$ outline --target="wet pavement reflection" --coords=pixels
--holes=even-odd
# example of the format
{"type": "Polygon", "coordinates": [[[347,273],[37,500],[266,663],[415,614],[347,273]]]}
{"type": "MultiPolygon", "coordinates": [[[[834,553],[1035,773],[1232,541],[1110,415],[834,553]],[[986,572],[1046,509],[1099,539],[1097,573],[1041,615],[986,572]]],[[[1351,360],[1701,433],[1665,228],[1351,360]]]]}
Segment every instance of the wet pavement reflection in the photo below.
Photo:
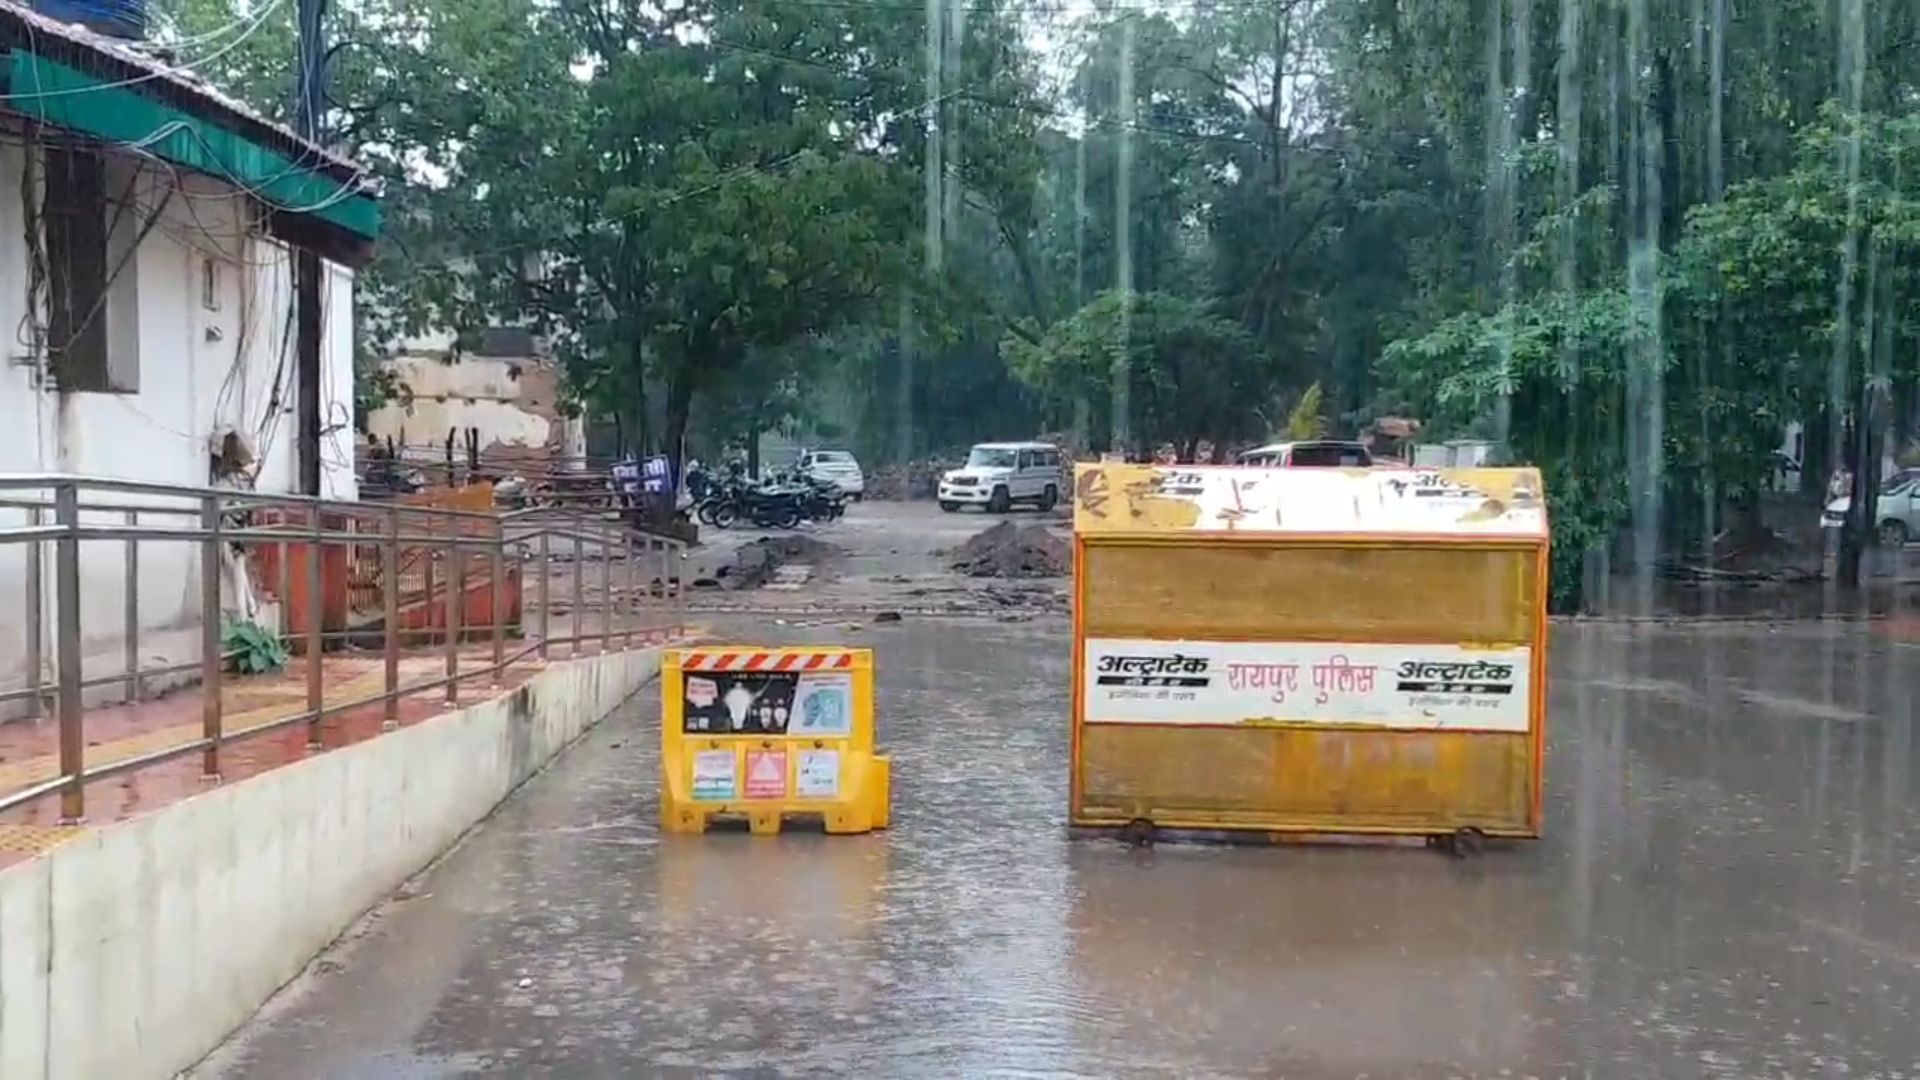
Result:
{"type": "MultiPolygon", "coordinates": [[[[1165,846],[1145,851],[1065,837],[1067,652],[1065,624],[908,623],[870,633],[880,653],[882,740],[894,756],[894,830],[868,837],[661,837],[656,830],[654,702],[605,724],[508,804],[494,821],[275,1004],[202,1070],[204,1076],[302,1078],[747,1076],[1628,1077],[1910,1076],[1920,1074],[1920,860],[1914,814],[1911,649],[1847,627],[1557,627],[1546,841],[1457,862],[1418,849],[1165,846]]],[[[790,638],[846,643],[831,627],[790,638]]]]}

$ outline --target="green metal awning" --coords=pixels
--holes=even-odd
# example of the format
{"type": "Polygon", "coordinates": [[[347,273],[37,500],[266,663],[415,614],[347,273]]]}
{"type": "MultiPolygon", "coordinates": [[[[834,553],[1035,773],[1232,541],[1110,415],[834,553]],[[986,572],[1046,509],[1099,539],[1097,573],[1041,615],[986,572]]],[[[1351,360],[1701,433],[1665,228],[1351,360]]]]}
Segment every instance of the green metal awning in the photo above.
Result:
{"type": "Polygon", "coordinates": [[[284,213],[312,217],[352,233],[368,243],[379,238],[382,207],[376,197],[322,171],[317,162],[302,163],[205,118],[188,114],[143,94],[123,81],[97,77],[20,48],[10,49],[5,108],[110,143],[135,145],[170,163],[221,179],[284,213]]]}

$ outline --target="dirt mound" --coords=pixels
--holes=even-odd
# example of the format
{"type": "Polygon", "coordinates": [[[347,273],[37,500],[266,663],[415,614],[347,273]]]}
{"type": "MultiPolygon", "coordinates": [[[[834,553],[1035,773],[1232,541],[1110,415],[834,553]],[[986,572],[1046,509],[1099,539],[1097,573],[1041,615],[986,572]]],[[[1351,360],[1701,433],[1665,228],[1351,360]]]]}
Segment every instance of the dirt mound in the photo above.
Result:
{"type": "Polygon", "coordinates": [[[936,494],[939,478],[945,471],[956,466],[959,462],[947,461],[916,461],[905,467],[895,465],[880,468],[868,476],[865,491],[865,498],[876,500],[893,501],[932,499],[936,494]]]}
{"type": "Polygon", "coordinates": [[[783,565],[804,564],[819,567],[840,552],[835,546],[804,534],[789,533],[764,537],[748,543],[738,550],[731,565],[720,568],[718,575],[721,584],[730,589],[746,589],[757,588],[767,583],[783,565]]]}
{"type": "Polygon", "coordinates": [[[1072,556],[1068,542],[1042,525],[1034,524],[1019,526],[1010,521],[1003,521],[981,532],[950,553],[950,566],[954,571],[973,577],[1024,578],[1061,576],[1070,573],[1072,556]]]}

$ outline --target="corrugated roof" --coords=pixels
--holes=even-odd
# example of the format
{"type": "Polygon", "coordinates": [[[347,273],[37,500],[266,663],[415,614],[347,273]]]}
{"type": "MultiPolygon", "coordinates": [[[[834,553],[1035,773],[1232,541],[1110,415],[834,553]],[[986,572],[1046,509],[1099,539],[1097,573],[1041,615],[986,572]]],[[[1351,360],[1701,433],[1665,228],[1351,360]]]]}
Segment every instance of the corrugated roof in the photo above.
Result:
{"type": "Polygon", "coordinates": [[[51,18],[11,0],[0,0],[0,16],[17,21],[29,35],[45,34],[102,57],[118,66],[130,69],[129,84],[150,80],[166,83],[248,123],[269,130],[304,152],[334,167],[366,177],[369,171],[351,158],[301,137],[294,130],[268,117],[244,103],[213,86],[192,69],[171,64],[134,42],[107,37],[82,26],[51,18]]]}

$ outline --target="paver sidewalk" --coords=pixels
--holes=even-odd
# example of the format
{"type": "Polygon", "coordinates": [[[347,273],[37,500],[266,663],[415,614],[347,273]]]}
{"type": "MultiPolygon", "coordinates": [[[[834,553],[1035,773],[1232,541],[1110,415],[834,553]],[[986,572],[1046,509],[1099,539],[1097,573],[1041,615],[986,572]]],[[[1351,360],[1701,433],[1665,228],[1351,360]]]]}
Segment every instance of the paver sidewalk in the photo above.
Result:
{"type": "MultiPolygon", "coordinates": [[[[322,751],[309,750],[307,724],[291,724],[260,732],[306,710],[305,667],[298,659],[286,671],[237,681],[223,687],[223,730],[230,741],[221,747],[221,782],[234,782],[307,757],[376,737],[383,731],[387,712],[380,701],[344,711],[322,721],[322,751]]],[[[87,784],[85,819],[80,825],[61,824],[57,795],[0,814],[0,868],[30,858],[91,828],[127,819],[208,789],[199,754],[190,754],[87,784]]],[[[201,738],[201,692],[191,689],[150,701],[88,710],[84,720],[87,767],[96,768],[191,744],[201,738]]],[[[59,777],[58,724],[45,721],[0,724],[0,796],[59,777]]],[[[378,654],[329,655],[324,661],[323,702],[332,707],[372,698],[384,689],[384,660],[378,654]]],[[[487,700],[514,689],[547,665],[530,656],[501,673],[497,686],[482,670],[491,660],[491,647],[483,644],[461,654],[461,671],[476,673],[459,687],[461,705],[487,700]]],[[[445,688],[436,686],[401,694],[397,721],[403,727],[446,712],[445,688]]],[[[444,674],[445,654],[424,652],[402,657],[399,678],[401,687],[430,682],[444,674]]],[[[685,641],[700,633],[696,628],[636,632],[636,645],[685,641]]]]}
{"type": "MultiPolygon", "coordinates": [[[[98,717],[110,710],[94,710],[86,716],[89,739],[85,758],[88,768],[109,766],[197,741],[203,735],[199,714],[202,697],[197,691],[133,705],[129,711],[148,714],[189,712],[193,718],[158,722],[160,726],[133,734],[101,740],[93,736],[98,717]]],[[[303,712],[307,708],[304,682],[298,685],[250,686],[244,683],[223,691],[223,730],[227,737],[240,737],[303,712]]],[[[19,760],[0,760],[0,795],[59,777],[58,726],[49,719],[30,724],[8,725],[30,729],[34,742],[52,740],[57,748],[19,760]]],[[[328,671],[322,701],[329,706],[365,698],[384,689],[384,670],[376,661],[370,671],[328,671]]],[[[0,759],[13,758],[14,742],[6,729],[0,727],[0,759]]]]}
{"type": "MultiPolygon", "coordinates": [[[[144,702],[119,704],[88,710],[83,720],[88,767],[115,764],[196,741],[201,736],[201,695],[198,688],[144,702]]],[[[298,681],[285,672],[238,681],[223,688],[225,731],[240,736],[305,710],[304,672],[298,681]]],[[[58,726],[53,720],[0,724],[0,793],[8,793],[54,779],[59,775],[58,726]]],[[[88,825],[111,822],[153,805],[139,796],[155,785],[152,774],[171,771],[174,784],[158,783],[184,797],[203,786],[184,787],[179,781],[201,770],[198,756],[188,756],[120,777],[88,784],[88,825]],[[104,799],[117,785],[122,790],[111,800],[104,799]]],[[[57,795],[0,815],[0,868],[32,857],[85,832],[87,825],[60,825],[57,795]]],[[[336,704],[367,696],[384,685],[383,667],[360,657],[330,658],[327,702],[336,704]]],[[[238,746],[223,749],[223,757],[242,752],[238,746]]]]}
{"type": "MultiPolygon", "coordinates": [[[[35,856],[98,825],[112,823],[205,789],[199,755],[189,755],[87,785],[87,820],[81,825],[60,824],[57,795],[0,815],[0,868],[35,856]]],[[[301,668],[236,681],[222,688],[224,733],[236,742],[221,749],[224,778],[237,779],[306,756],[306,727],[298,724],[271,735],[252,734],[306,710],[305,671],[301,668]]],[[[143,702],[119,704],[89,710],[84,717],[88,768],[115,764],[195,742],[202,736],[201,692],[196,688],[143,702]]],[[[58,724],[44,721],[0,724],[0,793],[9,793],[59,777],[58,724]]],[[[337,705],[368,698],[384,688],[384,664],[380,657],[344,655],[326,659],[323,703],[337,705]]],[[[326,721],[330,745],[345,745],[362,737],[351,713],[326,721]]],[[[423,656],[402,661],[401,684],[421,679],[428,669],[423,656]]],[[[403,699],[403,718],[419,719],[422,710],[403,699]]],[[[440,671],[445,659],[434,656],[431,671],[440,671]]],[[[433,702],[441,702],[441,691],[433,691],[433,702]]]]}

